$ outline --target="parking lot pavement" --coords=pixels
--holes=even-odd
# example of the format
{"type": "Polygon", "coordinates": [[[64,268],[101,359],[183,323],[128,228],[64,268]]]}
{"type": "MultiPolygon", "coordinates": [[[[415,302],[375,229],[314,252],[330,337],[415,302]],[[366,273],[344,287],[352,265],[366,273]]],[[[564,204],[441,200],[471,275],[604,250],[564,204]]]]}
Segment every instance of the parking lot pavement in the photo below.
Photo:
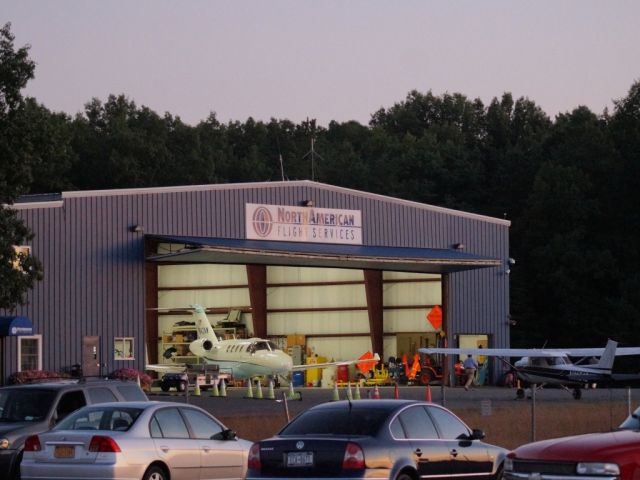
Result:
{"type": "MultiPolygon", "coordinates": [[[[276,400],[246,398],[246,388],[228,388],[226,397],[213,397],[207,392],[202,392],[200,396],[195,396],[191,391],[188,397],[188,401],[205,409],[218,416],[245,415],[284,415],[285,407],[283,397],[288,397],[288,389],[275,389],[276,400]]],[[[525,404],[531,401],[530,399],[516,399],[516,389],[496,387],[481,387],[468,391],[460,387],[450,387],[430,386],[431,400],[436,403],[443,404],[449,408],[463,408],[477,406],[484,400],[490,400],[493,406],[509,403],[519,402],[525,404]]],[[[583,391],[582,400],[573,400],[571,393],[559,388],[545,388],[536,392],[536,403],[557,402],[626,402],[629,397],[633,408],[640,402],[640,389],[632,389],[628,393],[627,389],[591,389],[583,391]]],[[[331,401],[335,392],[329,388],[298,388],[294,389],[301,394],[301,400],[287,400],[287,406],[292,416],[316,404],[331,401]]],[[[405,399],[426,400],[429,394],[426,387],[399,387],[399,397],[405,399]]],[[[153,393],[149,395],[149,400],[172,401],[187,401],[185,394],[170,393],[153,393]]],[[[394,398],[394,387],[383,387],[379,388],[380,398],[394,398]]],[[[373,395],[373,388],[367,387],[360,390],[362,399],[373,395]]],[[[340,399],[346,399],[346,389],[342,388],[338,390],[340,399]]]]}

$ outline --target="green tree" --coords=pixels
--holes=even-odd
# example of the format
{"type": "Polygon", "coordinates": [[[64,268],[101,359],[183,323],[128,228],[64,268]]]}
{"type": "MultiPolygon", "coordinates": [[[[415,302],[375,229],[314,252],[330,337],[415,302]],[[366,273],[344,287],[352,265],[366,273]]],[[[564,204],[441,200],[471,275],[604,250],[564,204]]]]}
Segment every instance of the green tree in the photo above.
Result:
{"type": "Polygon", "coordinates": [[[20,118],[24,110],[24,100],[20,92],[33,77],[35,65],[28,57],[29,45],[16,50],[14,46],[14,37],[7,22],[0,30],[0,193],[0,308],[12,310],[19,304],[25,304],[27,291],[32,288],[36,281],[42,278],[42,268],[40,262],[33,256],[16,253],[14,246],[24,244],[34,236],[11,207],[17,196],[28,189],[30,160],[23,135],[20,129],[20,118]]]}

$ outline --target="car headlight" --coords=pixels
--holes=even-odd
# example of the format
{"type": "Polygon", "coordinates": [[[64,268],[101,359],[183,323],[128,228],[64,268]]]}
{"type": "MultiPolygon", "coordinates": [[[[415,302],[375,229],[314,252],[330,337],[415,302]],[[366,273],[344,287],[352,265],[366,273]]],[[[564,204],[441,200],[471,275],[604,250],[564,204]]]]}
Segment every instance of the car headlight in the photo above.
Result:
{"type": "Polygon", "coordinates": [[[8,449],[10,445],[10,441],[6,438],[0,438],[0,449],[8,449]]]}
{"type": "Polygon", "coordinates": [[[620,475],[620,470],[618,465],[613,463],[586,462],[582,462],[577,464],[576,471],[578,474],[585,475],[620,475]]]}
{"type": "Polygon", "coordinates": [[[511,458],[507,457],[504,461],[503,467],[505,471],[512,471],[513,469],[513,461],[511,458]]]}

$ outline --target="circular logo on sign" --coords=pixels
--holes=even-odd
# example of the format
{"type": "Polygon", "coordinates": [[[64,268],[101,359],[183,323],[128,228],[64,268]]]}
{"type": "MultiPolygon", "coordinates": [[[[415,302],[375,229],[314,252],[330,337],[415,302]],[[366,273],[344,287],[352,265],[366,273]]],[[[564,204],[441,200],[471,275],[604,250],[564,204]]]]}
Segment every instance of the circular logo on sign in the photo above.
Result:
{"type": "Polygon", "coordinates": [[[264,207],[258,207],[254,212],[252,217],[252,221],[254,230],[258,236],[263,237],[267,237],[271,233],[273,221],[272,215],[268,209],[264,207]]]}
{"type": "Polygon", "coordinates": [[[12,327],[11,331],[12,333],[12,335],[16,335],[17,332],[17,328],[16,327],[12,327]]]}
{"type": "Polygon", "coordinates": [[[300,450],[303,448],[304,448],[304,442],[302,441],[298,441],[296,444],[296,448],[300,450]]]}

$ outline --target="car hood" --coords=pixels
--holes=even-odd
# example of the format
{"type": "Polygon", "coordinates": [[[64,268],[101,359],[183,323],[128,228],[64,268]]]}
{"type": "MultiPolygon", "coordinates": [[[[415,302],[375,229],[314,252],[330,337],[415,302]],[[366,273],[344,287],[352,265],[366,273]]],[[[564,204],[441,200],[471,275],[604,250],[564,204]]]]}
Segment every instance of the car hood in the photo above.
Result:
{"type": "Polygon", "coordinates": [[[0,437],[10,436],[14,437],[24,435],[35,433],[39,433],[48,428],[45,423],[41,422],[11,422],[9,423],[0,423],[0,437]]]}
{"type": "Polygon", "coordinates": [[[593,461],[603,461],[609,459],[619,451],[624,450],[629,447],[636,446],[640,443],[640,431],[621,430],[616,432],[596,433],[546,440],[523,445],[514,450],[515,458],[533,460],[582,461],[586,460],[593,461]]]}

